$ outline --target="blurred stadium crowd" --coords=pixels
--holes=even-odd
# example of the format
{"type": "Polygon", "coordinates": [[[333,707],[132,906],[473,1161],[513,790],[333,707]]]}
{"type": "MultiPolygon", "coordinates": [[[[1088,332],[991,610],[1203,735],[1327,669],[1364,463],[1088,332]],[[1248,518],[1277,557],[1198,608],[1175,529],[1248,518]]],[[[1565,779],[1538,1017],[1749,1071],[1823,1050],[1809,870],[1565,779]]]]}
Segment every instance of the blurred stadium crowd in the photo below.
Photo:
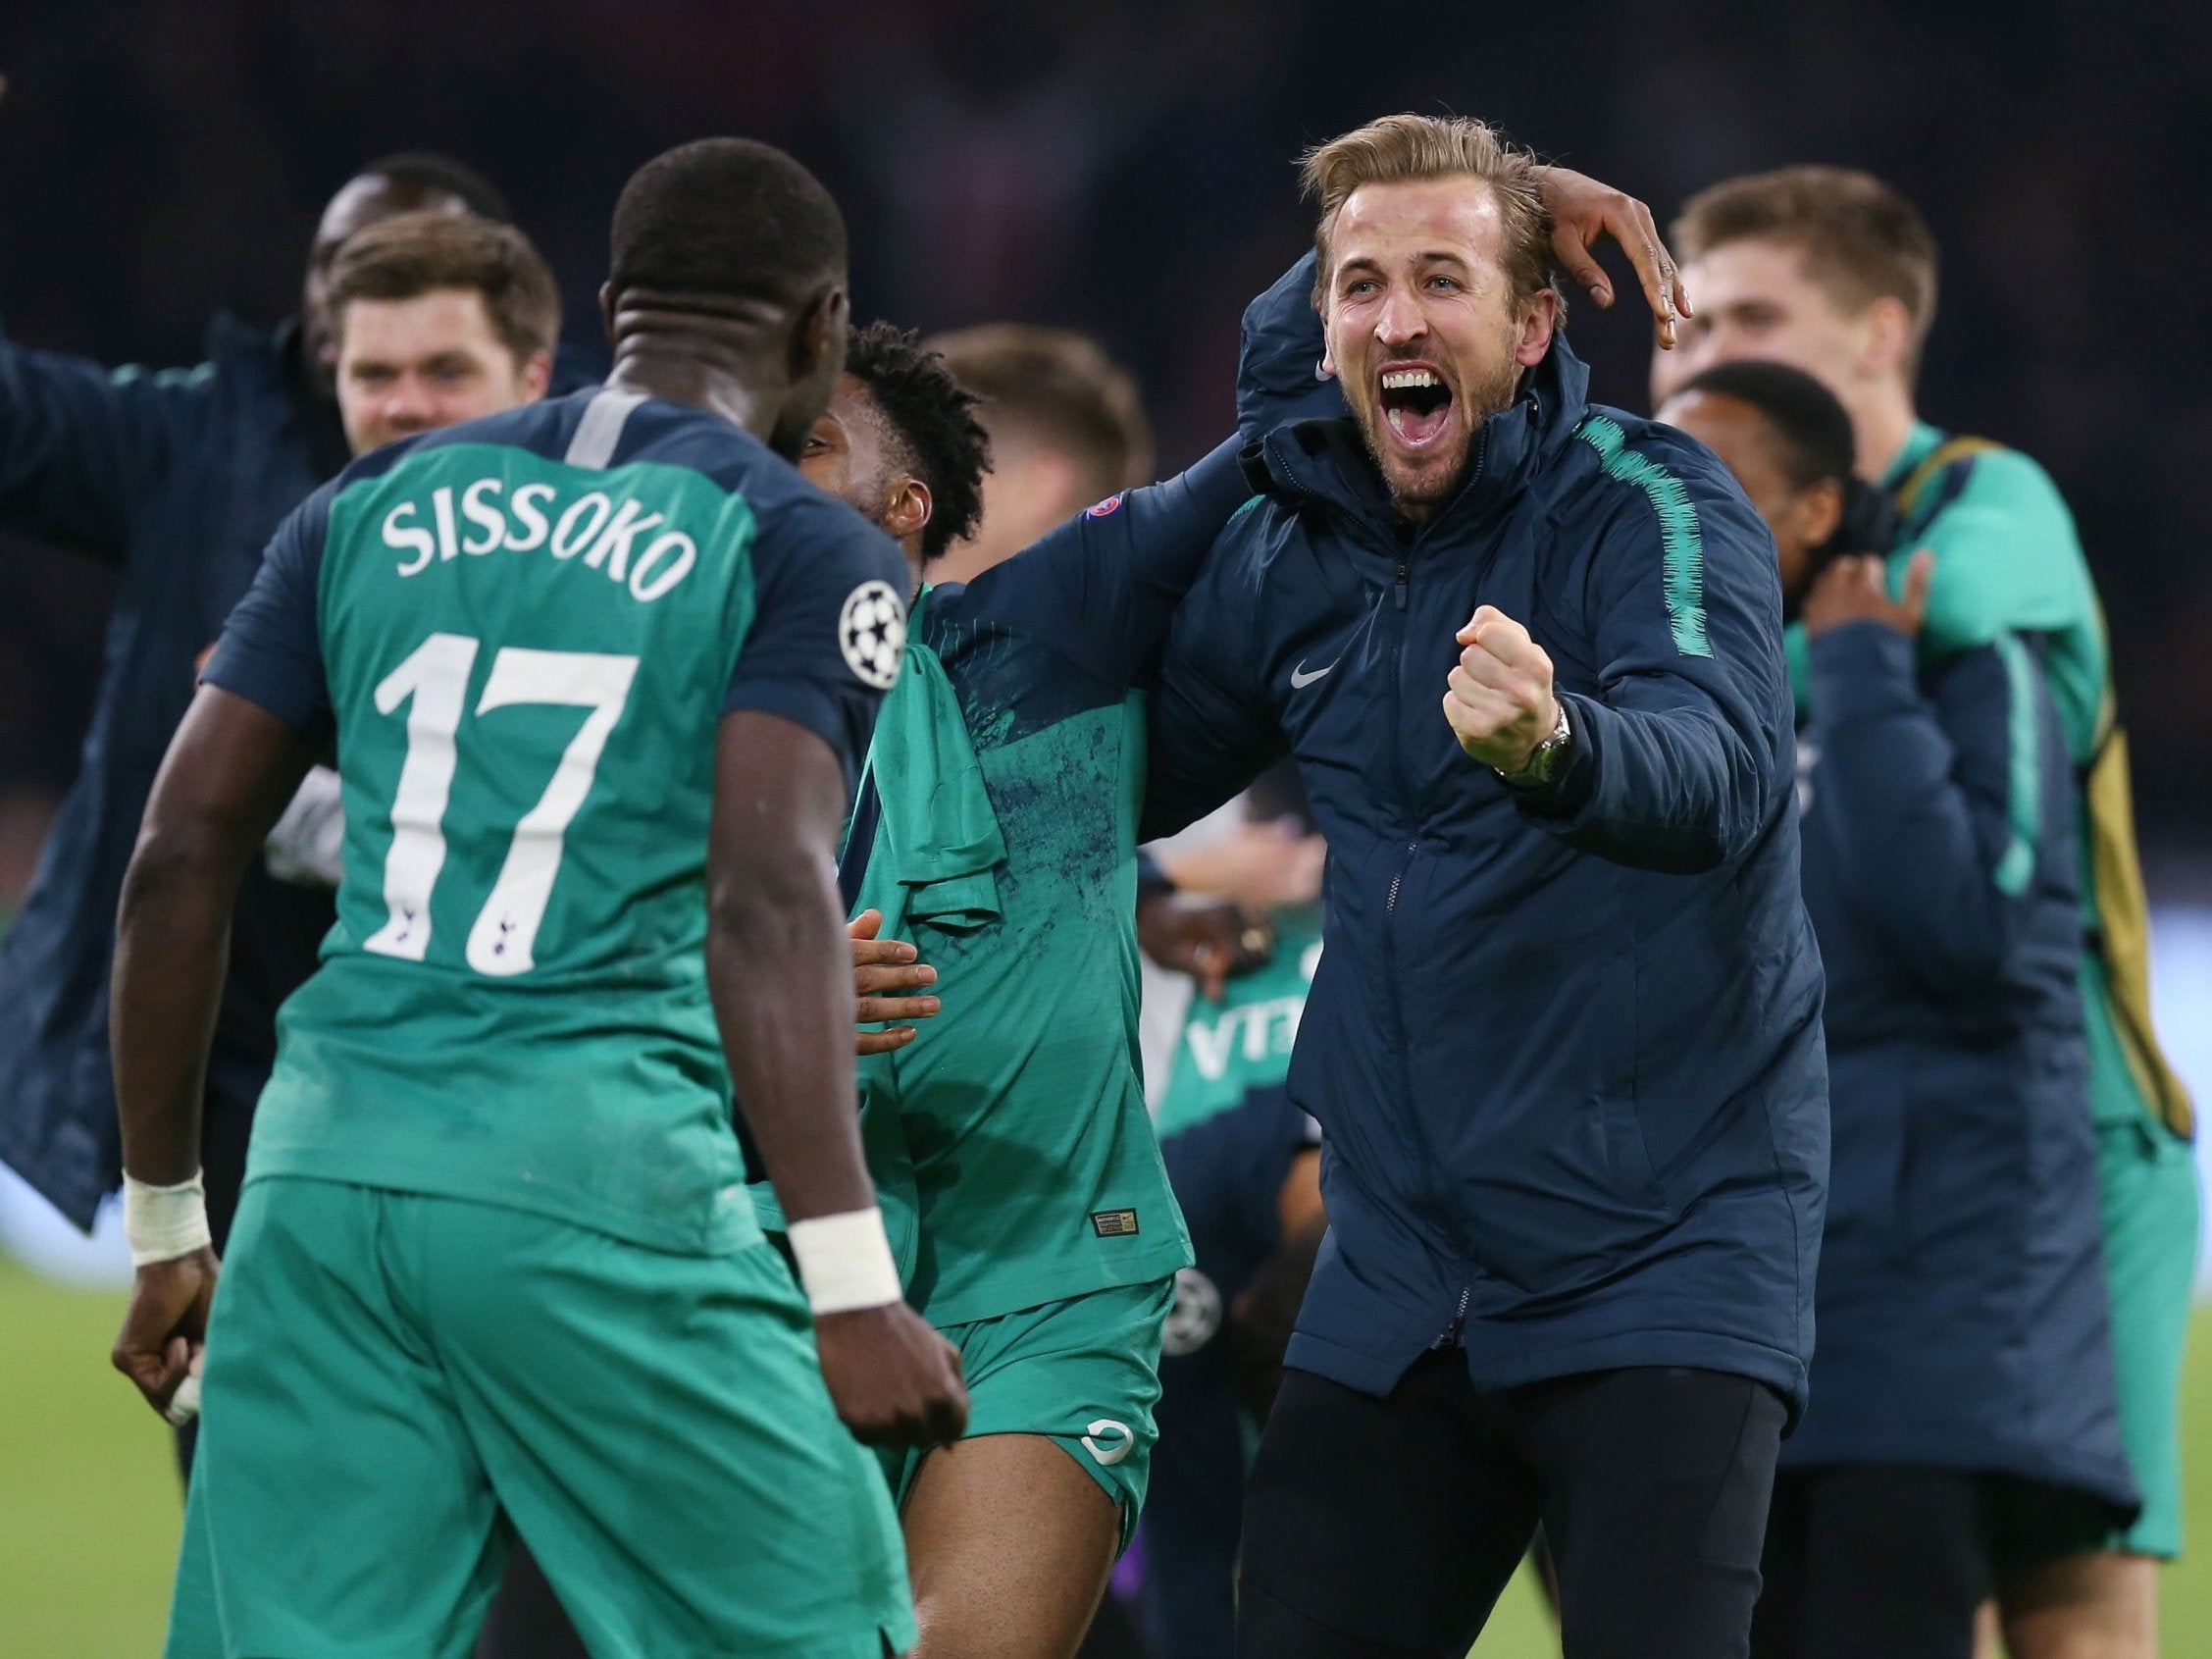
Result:
{"type": "MultiPolygon", "coordinates": [[[[2212,452],[2212,383],[2196,294],[2212,252],[2212,216],[2184,180],[2212,150],[2199,71],[2212,67],[2212,15],[2184,6],[1932,8],[1886,0],[1759,7],[1742,0],[1684,0],[1663,14],[1615,3],[1479,16],[1387,39],[1365,34],[1345,9],[1299,0],[1122,1],[1081,9],[888,0],[839,7],[834,30],[809,4],[675,0],[616,11],[591,0],[483,0],[447,7],[162,0],[127,7],[21,0],[0,17],[0,320],[15,337],[106,361],[197,362],[209,312],[226,307],[262,324],[286,314],[314,214],[350,168],[379,151],[428,144],[465,157],[494,179],[568,285],[571,337],[593,340],[587,277],[599,268],[607,205],[637,160],[691,133],[738,127],[787,145],[820,171],[852,219],[857,309],[933,330],[996,316],[1032,317],[1090,330],[1139,372],[1169,470],[1217,438],[1233,370],[1232,320],[1308,234],[1287,163],[1297,147],[1386,107],[1475,112],[1671,211],[1694,188],[1725,174],[1812,158],[1864,166],[1893,181],[1925,209],[1948,256],[1924,398],[1931,419],[1969,422],[2040,457],[2072,500],[2109,608],[2155,897],[2208,888],[2201,825],[2212,803],[2212,581],[2194,497],[2212,452]]],[[[51,806],[71,779],[100,653],[106,577],[98,568],[13,541],[0,558],[0,908],[21,897],[51,806]]],[[[1572,330],[1602,401],[1644,406],[1644,321],[1581,306],[1572,330]]]]}

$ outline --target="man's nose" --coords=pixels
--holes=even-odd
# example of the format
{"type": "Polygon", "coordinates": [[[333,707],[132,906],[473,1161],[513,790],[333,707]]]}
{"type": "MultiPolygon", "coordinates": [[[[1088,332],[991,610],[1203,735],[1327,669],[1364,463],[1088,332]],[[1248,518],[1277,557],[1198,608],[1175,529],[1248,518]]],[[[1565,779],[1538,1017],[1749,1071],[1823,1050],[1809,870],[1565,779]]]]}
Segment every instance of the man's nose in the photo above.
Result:
{"type": "Polygon", "coordinates": [[[411,432],[428,429],[435,421],[434,400],[427,387],[415,377],[403,376],[396,380],[386,397],[383,414],[386,425],[395,429],[411,432]]]}
{"type": "Polygon", "coordinates": [[[1425,315],[1415,296],[1394,288],[1385,297],[1375,322],[1375,336],[1379,342],[1389,346],[1402,346],[1425,334],[1425,315]]]}

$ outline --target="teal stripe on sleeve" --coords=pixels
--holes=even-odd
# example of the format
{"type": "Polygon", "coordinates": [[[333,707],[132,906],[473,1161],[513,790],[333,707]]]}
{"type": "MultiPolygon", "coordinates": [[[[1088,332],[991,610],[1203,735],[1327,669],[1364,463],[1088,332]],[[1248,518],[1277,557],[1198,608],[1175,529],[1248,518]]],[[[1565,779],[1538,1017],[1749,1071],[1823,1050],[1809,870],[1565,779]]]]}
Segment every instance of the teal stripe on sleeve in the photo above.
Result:
{"type": "Polygon", "coordinates": [[[2039,826],[2040,793],[2040,734],[2037,717],[2035,677],[2027,649],[2016,634],[2000,633],[1993,642],[2007,678],[2009,749],[2008,819],[2010,830],[2007,846],[1996,866],[1993,878],[2000,892],[2015,899],[2025,893],[2033,874],[2039,826]]]}
{"type": "Polygon", "coordinates": [[[1596,449],[1606,475],[1641,489],[1653,504],[1663,535],[1664,597],[1674,645],[1682,655],[1712,658],[1704,606],[1702,536],[1694,504],[1679,480],[1648,458],[1626,448],[1623,429],[1607,417],[1591,413],[1578,425],[1575,435],[1596,449]]]}

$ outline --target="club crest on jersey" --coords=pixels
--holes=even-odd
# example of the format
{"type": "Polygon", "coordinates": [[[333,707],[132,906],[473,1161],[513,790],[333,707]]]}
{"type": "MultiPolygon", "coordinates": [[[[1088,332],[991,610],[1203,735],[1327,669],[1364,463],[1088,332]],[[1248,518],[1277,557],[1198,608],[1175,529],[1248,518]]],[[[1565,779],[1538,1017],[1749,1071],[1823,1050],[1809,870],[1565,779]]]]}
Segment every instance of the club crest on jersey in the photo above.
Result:
{"type": "Polygon", "coordinates": [[[1096,519],[1107,517],[1119,510],[1123,502],[1125,493],[1118,492],[1087,509],[1087,516],[1096,519]]]}
{"type": "Polygon", "coordinates": [[[839,623],[840,645],[849,666],[865,685],[888,692],[898,679],[906,637],[906,611],[904,601],[889,584],[872,580],[855,589],[844,604],[839,623]]]}

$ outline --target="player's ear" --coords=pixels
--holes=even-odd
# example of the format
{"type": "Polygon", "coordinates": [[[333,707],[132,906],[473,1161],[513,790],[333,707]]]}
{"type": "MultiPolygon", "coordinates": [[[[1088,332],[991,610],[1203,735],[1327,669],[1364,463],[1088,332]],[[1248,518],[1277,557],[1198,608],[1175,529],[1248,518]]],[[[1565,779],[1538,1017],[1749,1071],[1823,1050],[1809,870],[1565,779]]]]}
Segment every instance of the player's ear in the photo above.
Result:
{"type": "Polygon", "coordinates": [[[549,385],[553,361],[552,353],[546,349],[532,353],[523,366],[520,378],[524,402],[534,402],[543,397],[549,385]]]}
{"type": "Polygon", "coordinates": [[[801,312],[793,336],[792,382],[801,383],[826,370],[833,375],[842,366],[849,328],[849,300],[843,283],[832,283],[818,291],[801,312]]]}
{"type": "Polygon", "coordinates": [[[1845,508],[1844,491],[1837,481],[1824,478],[1799,493],[1790,504],[1789,511],[1793,520],[1791,527],[1804,545],[1817,548],[1824,546],[1834,537],[1842,521],[1845,508]]]}
{"type": "Polygon", "coordinates": [[[1539,363],[1548,351],[1557,323],[1558,297],[1556,290],[1545,288],[1536,293],[1521,323],[1516,352],[1516,361],[1525,369],[1539,363]]]}
{"type": "Polygon", "coordinates": [[[1902,299],[1885,294],[1872,302],[1866,314],[1868,366],[1878,373],[1900,369],[1906,357],[1911,334],[1911,318],[1902,299]]]}
{"type": "Polygon", "coordinates": [[[602,283],[597,294],[602,324],[607,338],[611,343],[614,338],[615,304],[611,283],[602,283]]]}
{"type": "Polygon", "coordinates": [[[909,475],[901,477],[891,493],[882,523],[882,529],[897,542],[920,534],[929,522],[934,510],[934,500],[926,483],[909,475]]]}

